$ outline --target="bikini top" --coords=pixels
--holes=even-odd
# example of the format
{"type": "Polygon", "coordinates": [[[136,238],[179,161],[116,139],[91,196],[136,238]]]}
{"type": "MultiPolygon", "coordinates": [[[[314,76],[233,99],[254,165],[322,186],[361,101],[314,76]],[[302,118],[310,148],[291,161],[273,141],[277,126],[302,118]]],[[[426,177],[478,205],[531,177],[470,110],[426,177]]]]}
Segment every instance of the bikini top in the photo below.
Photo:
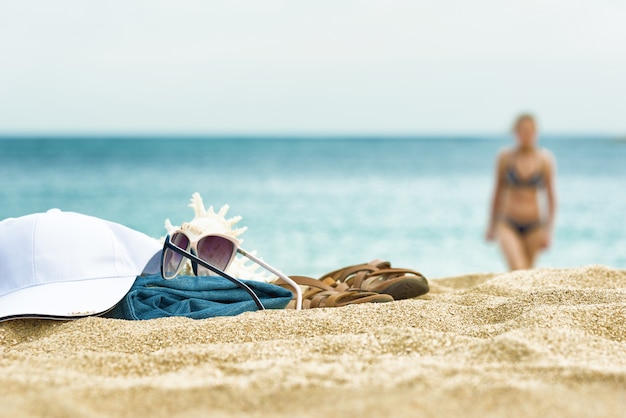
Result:
{"type": "Polygon", "coordinates": [[[518,173],[514,165],[514,160],[508,166],[505,173],[505,177],[507,182],[511,187],[526,188],[538,188],[544,185],[544,177],[543,172],[539,170],[530,176],[526,178],[522,178],[518,173]]]}

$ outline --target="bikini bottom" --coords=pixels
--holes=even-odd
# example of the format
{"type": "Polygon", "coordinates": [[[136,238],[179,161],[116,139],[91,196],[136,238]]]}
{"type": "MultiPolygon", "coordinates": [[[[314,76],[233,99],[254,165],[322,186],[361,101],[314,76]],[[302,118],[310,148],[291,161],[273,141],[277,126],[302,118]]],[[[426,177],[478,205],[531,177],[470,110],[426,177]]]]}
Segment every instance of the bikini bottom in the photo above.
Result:
{"type": "Polygon", "coordinates": [[[502,217],[502,221],[512,228],[518,235],[523,236],[532,232],[542,226],[542,222],[538,219],[533,221],[527,222],[520,222],[516,220],[509,217],[502,217]]]}

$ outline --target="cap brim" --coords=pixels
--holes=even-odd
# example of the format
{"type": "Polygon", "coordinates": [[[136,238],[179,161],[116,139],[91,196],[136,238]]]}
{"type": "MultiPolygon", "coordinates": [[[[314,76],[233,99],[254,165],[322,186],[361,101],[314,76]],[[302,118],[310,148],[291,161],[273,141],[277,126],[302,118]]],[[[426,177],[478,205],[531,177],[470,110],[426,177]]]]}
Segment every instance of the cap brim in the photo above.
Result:
{"type": "Polygon", "coordinates": [[[49,318],[68,319],[100,314],[106,312],[118,303],[128,292],[137,276],[125,277],[103,278],[66,282],[51,283],[19,290],[0,297],[0,321],[21,318],[49,318]]]}

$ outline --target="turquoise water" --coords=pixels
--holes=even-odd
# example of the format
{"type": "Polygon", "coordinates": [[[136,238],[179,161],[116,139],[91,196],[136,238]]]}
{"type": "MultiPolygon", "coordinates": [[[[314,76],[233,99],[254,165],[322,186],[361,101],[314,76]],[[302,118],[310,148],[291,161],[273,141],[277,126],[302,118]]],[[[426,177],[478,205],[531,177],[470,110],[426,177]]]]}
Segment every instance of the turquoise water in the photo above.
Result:
{"type": "MultiPolygon", "coordinates": [[[[56,207],[113,220],[158,238],[165,234],[164,222],[167,217],[175,224],[190,220],[194,212],[187,206],[193,192],[200,192],[207,206],[230,205],[229,216],[242,215],[240,226],[248,226],[243,245],[286,273],[317,276],[332,269],[377,258],[389,259],[393,265],[414,268],[431,278],[479,272],[505,271],[505,266],[496,245],[483,242],[497,150],[510,144],[510,138],[162,138],[37,138],[0,139],[0,218],[19,216],[56,207]]],[[[540,257],[539,267],[570,267],[598,263],[626,269],[626,192],[626,142],[609,138],[589,137],[585,138],[543,138],[541,143],[555,154],[558,165],[557,188],[559,205],[556,234],[552,248],[540,257]]]]}

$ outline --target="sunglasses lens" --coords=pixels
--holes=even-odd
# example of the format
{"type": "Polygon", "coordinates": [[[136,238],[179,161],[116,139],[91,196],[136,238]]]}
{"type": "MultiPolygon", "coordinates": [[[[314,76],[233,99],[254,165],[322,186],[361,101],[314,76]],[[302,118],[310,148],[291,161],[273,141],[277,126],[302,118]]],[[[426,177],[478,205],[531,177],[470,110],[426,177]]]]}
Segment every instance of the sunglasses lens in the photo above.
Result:
{"type": "MultiPolygon", "coordinates": [[[[175,277],[179,270],[183,261],[183,256],[177,253],[169,248],[165,248],[163,255],[163,263],[162,270],[164,278],[169,279],[175,277]]],[[[170,243],[186,251],[189,249],[190,242],[186,235],[179,233],[174,233],[170,238],[170,243]]]]}
{"type": "MultiPolygon", "coordinates": [[[[208,236],[201,239],[197,244],[197,256],[204,261],[221,270],[225,270],[229,264],[234,254],[235,244],[231,241],[223,237],[215,236],[208,236]]],[[[214,273],[202,266],[198,265],[197,275],[213,275],[214,273]]]]}

